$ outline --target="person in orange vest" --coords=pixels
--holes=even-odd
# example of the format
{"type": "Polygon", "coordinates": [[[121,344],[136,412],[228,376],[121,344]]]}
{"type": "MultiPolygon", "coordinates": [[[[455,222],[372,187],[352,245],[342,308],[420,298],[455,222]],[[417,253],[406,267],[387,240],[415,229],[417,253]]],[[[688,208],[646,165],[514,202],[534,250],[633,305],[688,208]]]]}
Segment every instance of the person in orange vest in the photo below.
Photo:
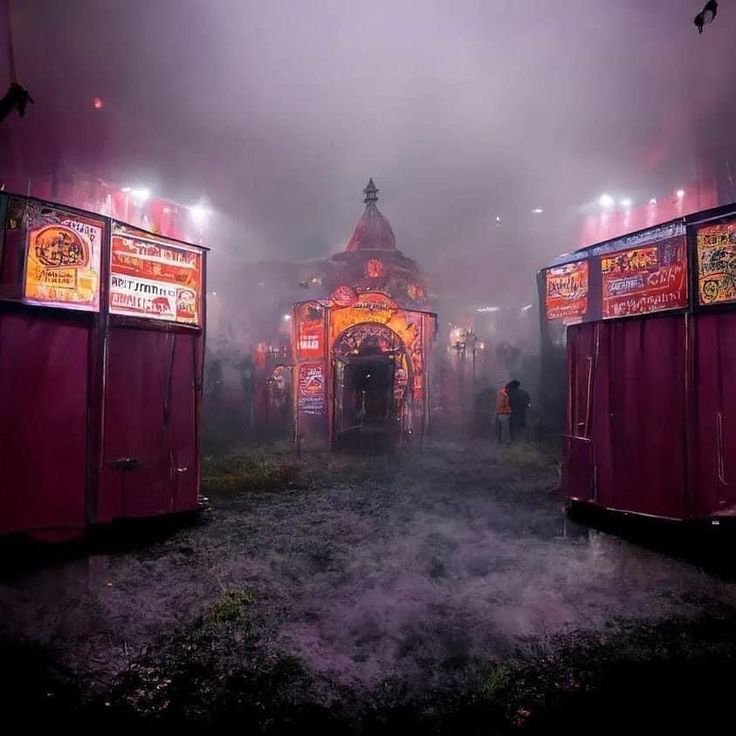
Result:
{"type": "Polygon", "coordinates": [[[497,439],[499,443],[505,445],[510,444],[511,440],[511,419],[512,411],[509,393],[509,383],[507,385],[498,390],[496,397],[496,409],[495,426],[497,439]]]}

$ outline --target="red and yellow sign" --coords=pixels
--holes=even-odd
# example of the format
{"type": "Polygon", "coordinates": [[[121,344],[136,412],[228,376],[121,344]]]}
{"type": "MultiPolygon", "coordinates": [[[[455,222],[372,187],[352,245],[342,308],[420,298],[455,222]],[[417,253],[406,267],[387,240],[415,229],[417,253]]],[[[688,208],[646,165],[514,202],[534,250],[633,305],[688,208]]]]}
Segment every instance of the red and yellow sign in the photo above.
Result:
{"type": "Polygon", "coordinates": [[[565,322],[571,322],[580,321],[584,316],[588,308],[589,269],[587,260],[548,269],[545,273],[546,279],[546,295],[545,300],[546,316],[548,320],[561,320],[565,322]]]}
{"type": "Polygon", "coordinates": [[[100,253],[103,228],[100,222],[90,218],[78,217],[60,211],[56,213],[59,223],[49,223],[30,228],[27,234],[26,265],[24,295],[27,301],[44,305],[91,311],[99,310],[100,264],[100,253]]]}
{"type": "Polygon", "coordinates": [[[356,300],[356,295],[354,289],[349,286],[344,285],[342,286],[338,286],[331,294],[330,299],[336,307],[346,307],[352,305],[356,300]]]}
{"type": "Polygon", "coordinates": [[[325,309],[317,302],[306,302],[301,304],[296,308],[295,315],[296,344],[297,360],[308,360],[324,358],[325,323],[325,309]]]}
{"type": "Polygon", "coordinates": [[[322,363],[306,363],[299,366],[297,399],[298,409],[301,415],[316,416],[321,416],[325,414],[326,406],[326,382],[322,363]]]}
{"type": "Polygon", "coordinates": [[[110,291],[110,312],[116,314],[164,320],[196,325],[200,323],[202,288],[202,255],[200,251],[179,245],[129,234],[117,234],[112,236],[110,291]]]}
{"type": "Polygon", "coordinates": [[[614,318],[682,308],[687,305],[687,263],[685,238],[677,237],[652,245],[612,253],[601,258],[602,288],[602,318],[614,318]]]}
{"type": "Polygon", "coordinates": [[[700,305],[736,302],[736,222],[728,222],[699,228],[697,232],[698,293],[700,305]]]}
{"type": "Polygon", "coordinates": [[[389,297],[379,292],[368,292],[360,295],[352,305],[341,309],[333,309],[330,316],[329,333],[329,344],[332,345],[337,337],[348,328],[361,323],[385,324],[402,336],[405,329],[407,312],[399,309],[396,303],[389,297]]]}

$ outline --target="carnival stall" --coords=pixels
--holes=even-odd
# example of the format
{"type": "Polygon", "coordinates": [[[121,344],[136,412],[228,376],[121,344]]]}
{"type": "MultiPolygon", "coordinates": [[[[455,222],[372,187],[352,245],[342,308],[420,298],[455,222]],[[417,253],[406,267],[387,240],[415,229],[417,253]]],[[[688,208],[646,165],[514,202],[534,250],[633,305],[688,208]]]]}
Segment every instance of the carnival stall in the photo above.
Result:
{"type": "Polygon", "coordinates": [[[563,458],[562,488],[569,501],[625,512],[677,520],[712,519],[736,515],[736,295],[736,204],[687,216],[661,225],[582,249],[557,260],[539,273],[543,337],[548,343],[567,342],[567,395],[563,458]]]}
{"type": "Polygon", "coordinates": [[[1,244],[0,261],[0,412],[4,429],[0,452],[0,534],[22,532],[39,539],[54,541],[80,536],[91,526],[123,518],[155,516],[197,509],[200,477],[199,440],[205,318],[205,248],[150,233],[103,216],[29,197],[1,194],[0,201],[1,244]]]}

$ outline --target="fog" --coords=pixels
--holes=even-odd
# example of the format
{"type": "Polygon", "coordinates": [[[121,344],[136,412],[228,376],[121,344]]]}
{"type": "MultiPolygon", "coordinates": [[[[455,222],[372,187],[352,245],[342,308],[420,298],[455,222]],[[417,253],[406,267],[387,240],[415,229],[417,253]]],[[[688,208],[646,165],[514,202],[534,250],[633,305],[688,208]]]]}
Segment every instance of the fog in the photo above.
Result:
{"type": "Polygon", "coordinates": [[[143,182],[159,194],[185,204],[206,198],[215,213],[205,238],[213,246],[212,275],[219,280],[236,262],[324,257],[341,249],[362,209],[360,190],[372,175],[381,190],[379,206],[393,224],[399,247],[429,271],[435,291],[460,292],[466,301],[524,304],[534,292],[533,272],[548,259],[575,245],[581,212],[604,191],[635,197],[668,191],[705,174],[717,176],[736,148],[733,137],[736,9],[724,0],[716,21],[699,36],[691,20],[702,4],[697,0],[563,0],[467,1],[328,0],[251,2],[243,0],[10,0],[18,76],[36,100],[24,120],[15,120],[1,132],[16,135],[22,160],[55,159],[117,183],[143,182]],[[101,96],[106,106],[92,123],[92,96],[101,96]]]}
{"type": "MultiPolygon", "coordinates": [[[[152,544],[113,547],[95,555],[0,580],[0,612],[12,637],[42,645],[74,678],[74,686],[103,695],[106,702],[128,696],[135,712],[162,717],[186,706],[189,718],[217,717],[225,690],[238,688],[243,673],[255,674],[248,689],[262,699],[257,712],[276,716],[275,666],[287,656],[304,668],[306,678],[289,681],[296,702],[350,708],[354,697],[378,709],[392,688],[399,688],[403,704],[412,695],[424,693],[437,709],[442,693],[473,691],[488,664],[522,656],[535,642],[549,658],[558,656],[553,636],[610,636],[621,649],[627,646],[625,625],[721,612],[734,605],[735,588],[698,567],[565,520],[558,501],[549,491],[549,467],[518,468],[501,459],[490,444],[434,443],[426,454],[386,463],[314,456],[300,480],[319,469],[309,488],[217,495],[207,521],[152,544]],[[225,590],[249,590],[254,598],[246,620],[204,625],[201,618],[225,590]]],[[[708,657],[714,657],[714,643],[708,640],[708,657]]]]}
{"type": "MultiPolygon", "coordinates": [[[[656,199],[699,204],[701,187],[722,203],[735,199],[736,0],[721,0],[716,20],[699,35],[693,23],[700,0],[0,0],[0,90],[10,80],[7,46],[13,41],[18,80],[34,98],[25,115],[0,119],[0,188],[49,197],[36,183],[80,174],[114,188],[145,188],[193,221],[193,204],[210,213],[196,237],[211,248],[207,268],[207,370],[200,381],[201,332],[180,325],[176,335],[135,328],[135,321],[11,305],[3,329],[23,360],[3,359],[5,425],[17,431],[1,459],[10,483],[3,503],[15,530],[46,541],[90,534],[53,565],[26,545],[0,558],[0,692],[24,720],[54,716],[54,723],[215,723],[229,719],[256,733],[392,733],[360,723],[399,724],[404,733],[508,733],[551,706],[589,725],[641,707],[657,720],[682,708],[708,716],[735,675],[733,536],[690,537],[693,551],[672,556],[644,531],[647,545],[568,521],[564,501],[701,520],[709,536],[726,532],[731,505],[723,449],[729,354],[706,356],[720,329],[713,319],[701,347],[684,321],[688,361],[666,353],[675,374],[687,373],[679,399],[646,375],[638,404],[610,357],[620,348],[629,371],[644,363],[627,359],[645,332],[607,343],[601,364],[580,352],[567,382],[561,320],[540,354],[536,272],[553,258],[582,244],[583,225],[607,192],[618,213],[656,199]],[[428,287],[409,261],[370,249],[324,264],[344,247],[364,208],[362,191],[371,176],[401,251],[425,271],[428,287]],[[195,508],[205,506],[192,523],[99,529],[109,519],[195,508]],[[329,309],[290,310],[294,302],[326,296],[349,279],[356,289],[329,309]],[[667,446],[683,449],[682,473],[665,489],[667,446]],[[639,438],[662,437],[656,408],[670,404],[673,433],[645,448],[639,438]],[[690,366],[717,378],[718,397],[694,389],[690,366]],[[367,300],[363,292],[386,285],[410,305],[367,300]],[[308,728],[334,709],[356,728],[308,728]],[[455,707],[478,725],[464,730],[452,720],[455,707]],[[433,322],[422,310],[437,310],[440,333],[431,350],[433,322]],[[638,476],[623,472],[649,453],[638,476]],[[729,576],[699,559],[704,549],[729,576]],[[514,378],[524,390],[498,391],[514,378]]],[[[657,361],[682,332],[674,327],[651,334],[657,361]]],[[[89,284],[87,250],[76,244],[75,272],[89,284]]],[[[676,246],[666,260],[673,275],[681,265],[676,246]]],[[[50,250],[72,247],[57,237],[50,250]]]]}

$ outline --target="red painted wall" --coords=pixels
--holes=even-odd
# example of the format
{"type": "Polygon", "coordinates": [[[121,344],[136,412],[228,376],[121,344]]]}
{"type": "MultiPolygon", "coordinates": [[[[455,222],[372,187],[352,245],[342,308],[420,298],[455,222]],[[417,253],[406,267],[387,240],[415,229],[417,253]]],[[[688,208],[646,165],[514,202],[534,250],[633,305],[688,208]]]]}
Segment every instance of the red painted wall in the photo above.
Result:
{"type": "Polygon", "coordinates": [[[73,536],[84,528],[87,448],[88,362],[89,319],[67,320],[61,313],[54,318],[39,319],[34,315],[3,312],[0,316],[0,417],[2,423],[2,448],[0,461],[0,533],[23,531],[38,532],[37,536],[73,536]]]}
{"type": "Polygon", "coordinates": [[[563,456],[563,490],[570,499],[593,502],[606,508],[673,518],[701,518],[736,515],[736,324],[736,313],[725,311],[636,319],[582,324],[568,328],[568,414],[563,456]]]}

